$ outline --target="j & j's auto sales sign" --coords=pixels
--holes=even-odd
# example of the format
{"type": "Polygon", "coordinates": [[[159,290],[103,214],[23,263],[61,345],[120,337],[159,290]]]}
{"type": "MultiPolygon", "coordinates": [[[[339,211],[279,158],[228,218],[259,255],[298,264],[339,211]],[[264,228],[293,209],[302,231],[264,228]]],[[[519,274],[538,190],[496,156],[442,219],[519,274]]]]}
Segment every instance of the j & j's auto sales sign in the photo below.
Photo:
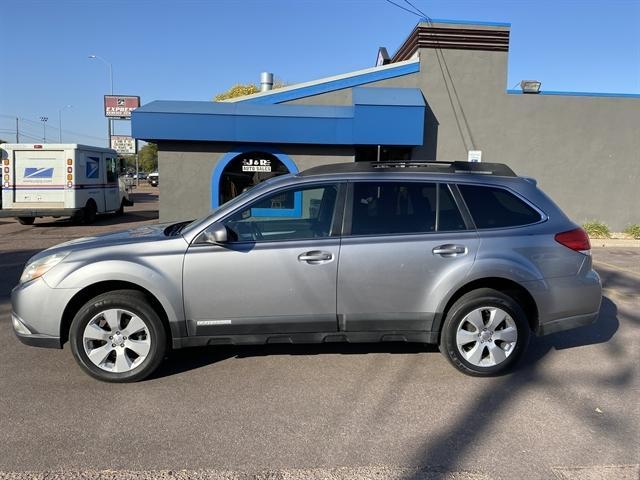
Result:
{"type": "Polygon", "coordinates": [[[140,106],[140,96],[105,95],[104,98],[105,116],[111,118],[130,119],[132,111],[140,106]]]}

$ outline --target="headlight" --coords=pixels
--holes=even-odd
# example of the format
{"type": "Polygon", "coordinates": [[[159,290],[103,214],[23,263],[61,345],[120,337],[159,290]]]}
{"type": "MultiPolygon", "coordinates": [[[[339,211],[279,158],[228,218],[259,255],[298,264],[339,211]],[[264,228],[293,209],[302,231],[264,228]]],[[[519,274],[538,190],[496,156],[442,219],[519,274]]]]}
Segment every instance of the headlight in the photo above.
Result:
{"type": "Polygon", "coordinates": [[[61,252],[55,254],[49,255],[36,260],[27,264],[20,279],[20,283],[24,283],[40,277],[63,260],[70,252],[61,252]]]}

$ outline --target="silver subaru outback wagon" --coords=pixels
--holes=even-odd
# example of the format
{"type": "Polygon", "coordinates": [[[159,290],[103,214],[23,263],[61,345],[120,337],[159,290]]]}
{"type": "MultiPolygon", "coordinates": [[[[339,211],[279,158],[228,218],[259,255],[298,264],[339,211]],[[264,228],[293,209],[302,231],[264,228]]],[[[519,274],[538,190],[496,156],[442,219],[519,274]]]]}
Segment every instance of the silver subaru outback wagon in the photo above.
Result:
{"type": "Polygon", "coordinates": [[[12,324],[19,339],[29,345],[61,348],[67,341],[78,364],[90,375],[103,381],[128,382],[143,379],[156,370],[168,350],[197,345],[292,343],[410,341],[436,344],[454,366],[468,375],[487,376],[504,372],[522,356],[531,333],[542,335],[590,324],[597,318],[601,300],[601,281],[592,267],[589,239],[536,185],[534,180],[519,177],[503,164],[382,162],[327,165],[266,181],[221,206],[206,217],[195,221],[143,227],[123,232],[74,240],[43,251],[30,259],[12,295],[12,324]]]}

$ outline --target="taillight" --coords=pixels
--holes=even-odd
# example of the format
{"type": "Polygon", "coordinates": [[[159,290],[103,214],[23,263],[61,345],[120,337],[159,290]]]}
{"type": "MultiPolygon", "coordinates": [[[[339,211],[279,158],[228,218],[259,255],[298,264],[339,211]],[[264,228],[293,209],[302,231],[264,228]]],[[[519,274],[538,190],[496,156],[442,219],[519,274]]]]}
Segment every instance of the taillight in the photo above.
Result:
{"type": "Polygon", "coordinates": [[[559,243],[575,251],[586,252],[591,248],[588,236],[582,228],[576,228],[576,229],[556,234],[554,238],[559,243]]]}

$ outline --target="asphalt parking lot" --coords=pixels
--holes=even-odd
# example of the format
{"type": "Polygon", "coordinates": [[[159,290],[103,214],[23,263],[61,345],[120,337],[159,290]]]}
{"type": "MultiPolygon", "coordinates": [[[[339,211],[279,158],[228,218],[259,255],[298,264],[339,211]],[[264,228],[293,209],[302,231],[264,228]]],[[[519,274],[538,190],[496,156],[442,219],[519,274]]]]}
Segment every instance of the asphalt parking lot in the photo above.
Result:
{"type": "Polygon", "coordinates": [[[177,478],[274,479],[320,478],[405,479],[636,479],[640,478],[640,249],[593,249],[594,261],[605,287],[601,315],[596,325],[532,340],[527,355],[513,373],[496,379],[469,378],[455,371],[435,348],[416,345],[340,345],[201,348],[174,352],[152,379],[131,386],[98,383],[80,371],[68,350],[37,349],[22,345],[13,335],[10,319],[10,290],[17,281],[26,260],[38,250],[74,238],[157,222],[157,189],[143,186],[135,196],[136,204],[121,218],[106,215],[90,226],[75,225],[63,220],[39,219],[32,228],[0,218],[0,479],[37,478],[177,478]]]}

